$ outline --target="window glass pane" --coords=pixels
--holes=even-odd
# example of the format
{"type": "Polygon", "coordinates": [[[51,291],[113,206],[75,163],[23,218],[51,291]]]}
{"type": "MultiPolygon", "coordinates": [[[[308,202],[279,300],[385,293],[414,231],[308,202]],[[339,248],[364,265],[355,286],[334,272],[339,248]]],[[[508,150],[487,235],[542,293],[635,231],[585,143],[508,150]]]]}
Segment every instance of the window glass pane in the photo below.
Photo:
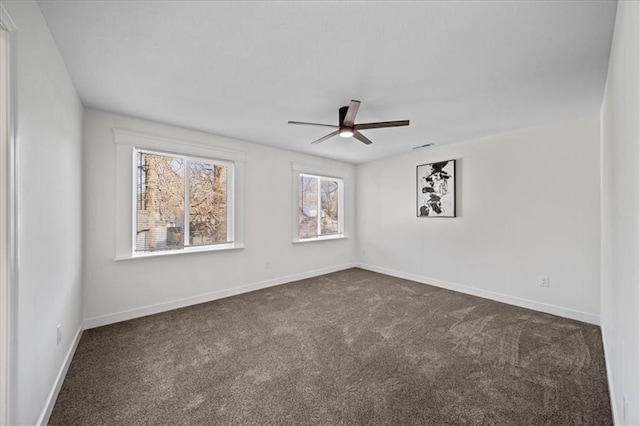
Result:
{"type": "Polygon", "coordinates": [[[340,206],[339,205],[339,186],[338,181],[326,179],[321,179],[321,235],[337,233],[339,232],[338,215],[340,206]]]}
{"type": "Polygon", "coordinates": [[[318,179],[315,177],[300,175],[300,190],[299,205],[300,209],[299,214],[299,238],[310,238],[318,235],[318,179]]]}
{"type": "Polygon", "coordinates": [[[206,162],[189,161],[189,168],[190,177],[189,184],[189,245],[196,246],[228,242],[227,233],[227,167],[206,162]]]}
{"type": "Polygon", "coordinates": [[[183,231],[184,223],[184,167],[183,160],[175,157],[139,152],[137,156],[137,196],[136,219],[136,251],[147,251],[177,249],[183,248],[184,235],[183,231]]]}

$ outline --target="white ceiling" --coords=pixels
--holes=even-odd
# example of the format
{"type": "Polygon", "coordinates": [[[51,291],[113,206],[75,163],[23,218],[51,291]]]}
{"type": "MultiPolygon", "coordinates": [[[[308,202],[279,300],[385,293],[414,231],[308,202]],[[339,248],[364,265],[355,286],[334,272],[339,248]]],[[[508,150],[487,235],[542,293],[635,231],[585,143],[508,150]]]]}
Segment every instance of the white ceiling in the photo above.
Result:
{"type": "Polygon", "coordinates": [[[615,1],[573,1],[297,2],[238,1],[234,2],[170,1],[43,1],[39,3],[84,105],[273,146],[358,163],[404,152],[428,142],[438,145],[511,130],[600,108],[606,73],[616,5],[615,1]],[[367,146],[354,139],[333,138],[318,145],[309,144],[332,129],[287,125],[288,119],[336,124],[338,108],[353,98],[362,102],[356,122],[411,119],[410,127],[362,131],[375,143],[367,146]]]}

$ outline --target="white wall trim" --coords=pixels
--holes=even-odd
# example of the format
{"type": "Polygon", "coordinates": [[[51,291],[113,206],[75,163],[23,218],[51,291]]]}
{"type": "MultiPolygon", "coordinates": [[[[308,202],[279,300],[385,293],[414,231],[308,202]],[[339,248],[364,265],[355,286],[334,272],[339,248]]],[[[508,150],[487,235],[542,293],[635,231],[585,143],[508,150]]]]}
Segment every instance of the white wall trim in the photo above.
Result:
{"type": "Polygon", "coordinates": [[[359,263],[357,267],[379,273],[451,290],[521,307],[563,317],[597,325],[601,324],[599,315],[593,314],[559,306],[547,304],[531,300],[499,293],[465,285],[448,282],[427,277],[403,272],[367,264],[359,263]]]}
{"type": "Polygon", "coordinates": [[[45,402],[44,406],[36,424],[39,425],[47,425],[59,393],[74,355],[83,332],[83,327],[81,323],[69,349],[51,390],[45,402]]]}
{"type": "Polygon", "coordinates": [[[246,161],[246,152],[223,148],[206,143],[192,141],[188,140],[171,138],[117,128],[113,128],[114,138],[114,143],[138,147],[147,147],[159,149],[163,149],[167,146],[171,149],[182,152],[186,147],[202,149],[206,150],[208,156],[233,161],[246,161]]]}
{"type": "Polygon", "coordinates": [[[202,303],[224,298],[261,289],[309,278],[356,267],[356,263],[350,263],[339,265],[276,278],[264,281],[206,293],[199,295],[170,301],[119,312],[88,318],[83,321],[84,329],[89,329],[141,317],[202,303]]]}

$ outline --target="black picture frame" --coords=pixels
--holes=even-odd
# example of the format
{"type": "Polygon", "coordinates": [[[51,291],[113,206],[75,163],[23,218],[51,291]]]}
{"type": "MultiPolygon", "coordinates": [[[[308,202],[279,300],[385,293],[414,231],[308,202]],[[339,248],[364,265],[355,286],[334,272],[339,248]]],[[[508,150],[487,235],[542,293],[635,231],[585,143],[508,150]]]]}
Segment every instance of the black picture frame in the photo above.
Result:
{"type": "Polygon", "coordinates": [[[416,213],[417,217],[456,217],[456,159],[424,164],[416,166],[416,213]]]}

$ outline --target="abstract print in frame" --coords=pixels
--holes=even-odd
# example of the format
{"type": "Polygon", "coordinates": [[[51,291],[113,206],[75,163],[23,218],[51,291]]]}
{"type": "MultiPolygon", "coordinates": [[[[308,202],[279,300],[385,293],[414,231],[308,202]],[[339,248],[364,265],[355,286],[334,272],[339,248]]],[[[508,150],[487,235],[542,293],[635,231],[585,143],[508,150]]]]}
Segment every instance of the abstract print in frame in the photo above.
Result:
{"type": "Polygon", "coordinates": [[[456,217],[455,200],[455,160],[448,160],[439,162],[421,165],[417,166],[417,217],[456,217]]]}

